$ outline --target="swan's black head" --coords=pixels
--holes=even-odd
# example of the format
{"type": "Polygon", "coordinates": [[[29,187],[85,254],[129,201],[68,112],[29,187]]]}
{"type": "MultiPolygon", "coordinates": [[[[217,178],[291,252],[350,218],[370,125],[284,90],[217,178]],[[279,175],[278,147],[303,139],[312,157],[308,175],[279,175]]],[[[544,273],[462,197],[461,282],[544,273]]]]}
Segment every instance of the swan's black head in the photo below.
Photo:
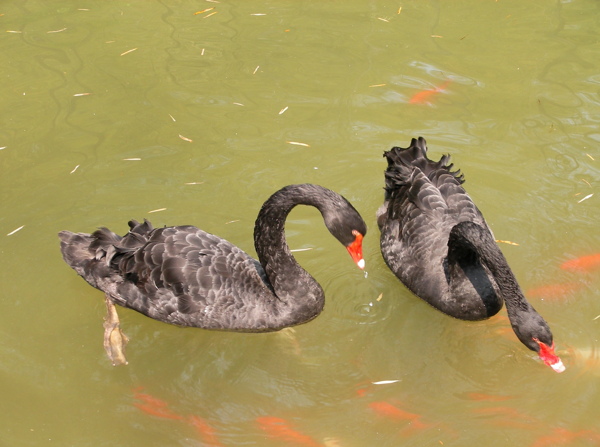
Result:
{"type": "Polygon", "coordinates": [[[555,346],[552,334],[549,327],[544,319],[530,306],[532,310],[515,316],[514,321],[511,318],[511,323],[514,331],[521,342],[531,350],[538,353],[539,357],[546,365],[551,367],[556,372],[563,372],[565,368],[561,360],[554,352],[555,346]]]}
{"type": "Polygon", "coordinates": [[[365,263],[362,253],[362,241],[367,232],[366,224],[360,215],[352,205],[344,198],[340,196],[343,202],[337,204],[338,206],[324,210],[324,221],[331,234],[346,247],[350,255],[359,268],[364,269],[365,263]]]}

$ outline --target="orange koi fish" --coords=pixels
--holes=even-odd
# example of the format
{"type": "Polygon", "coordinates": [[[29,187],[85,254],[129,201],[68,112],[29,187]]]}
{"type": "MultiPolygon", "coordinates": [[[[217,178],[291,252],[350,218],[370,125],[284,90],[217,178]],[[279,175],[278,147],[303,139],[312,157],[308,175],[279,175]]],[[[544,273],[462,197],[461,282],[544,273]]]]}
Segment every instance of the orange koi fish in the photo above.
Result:
{"type": "Polygon", "coordinates": [[[588,255],[566,261],[561,264],[560,268],[565,270],[574,271],[585,272],[589,272],[595,269],[600,268],[600,253],[588,255]]]}
{"type": "Polygon", "coordinates": [[[490,422],[492,425],[506,427],[527,429],[531,429],[539,425],[540,421],[537,419],[521,412],[511,407],[497,406],[499,407],[491,407],[476,409],[472,412],[479,414],[494,417],[490,422]]]}
{"type": "Polygon", "coordinates": [[[288,445],[290,444],[307,447],[320,447],[319,443],[309,436],[301,433],[291,428],[289,423],[285,419],[269,416],[262,417],[258,417],[256,420],[261,430],[265,431],[270,438],[277,439],[281,441],[285,441],[288,445]]]}
{"type": "Polygon", "coordinates": [[[356,390],[356,392],[357,396],[362,397],[366,396],[368,392],[367,388],[365,386],[364,388],[360,388],[356,390]]]}
{"type": "Polygon", "coordinates": [[[487,401],[494,402],[503,401],[515,398],[511,396],[493,395],[483,393],[479,393],[471,392],[473,393],[468,393],[467,396],[470,400],[479,401],[487,401]]]}
{"type": "Polygon", "coordinates": [[[422,422],[421,419],[421,415],[405,411],[387,402],[381,401],[376,402],[372,402],[367,406],[378,414],[396,421],[406,421],[410,422],[413,429],[423,429],[429,427],[429,425],[422,422]]]}
{"type": "Polygon", "coordinates": [[[555,283],[526,290],[526,295],[530,297],[552,299],[559,299],[571,294],[582,288],[583,284],[576,282],[568,282],[566,283],[555,283]]]}
{"type": "Polygon", "coordinates": [[[533,420],[535,419],[521,412],[516,409],[511,407],[501,406],[491,407],[481,408],[473,410],[476,413],[482,414],[503,416],[510,417],[517,419],[524,419],[533,420]]]}
{"type": "Polygon", "coordinates": [[[168,403],[151,395],[137,391],[134,394],[134,398],[142,401],[147,404],[151,406],[164,408],[168,406],[168,403]]]}
{"type": "Polygon", "coordinates": [[[430,104],[431,102],[432,96],[445,90],[451,82],[451,80],[447,80],[442,84],[435,88],[427,90],[421,91],[412,96],[408,103],[412,104],[430,104]]]}
{"type": "Polygon", "coordinates": [[[223,447],[216,436],[215,431],[205,420],[198,416],[192,415],[187,418],[171,411],[168,407],[168,403],[149,394],[139,392],[143,388],[139,387],[134,390],[134,397],[143,402],[135,402],[134,405],[137,408],[150,415],[166,419],[179,420],[186,422],[193,426],[201,437],[204,445],[208,447],[223,447]]]}
{"type": "Polygon", "coordinates": [[[184,418],[178,414],[174,413],[167,409],[163,408],[152,407],[152,406],[139,403],[134,403],[134,406],[146,413],[150,415],[166,419],[179,420],[183,420],[184,418]]]}
{"type": "Polygon", "coordinates": [[[166,419],[183,420],[183,417],[173,412],[168,408],[168,404],[165,402],[148,394],[137,392],[133,395],[137,399],[143,401],[143,403],[135,402],[134,406],[148,414],[166,419]]]}
{"type": "Polygon", "coordinates": [[[583,439],[591,441],[597,445],[600,441],[600,434],[597,433],[590,430],[581,430],[577,432],[562,428],[554,428],[550,435],[545,435],[537,439],[532,445],[532,447],[551,447],[570,444],[577,439],[583,439]]]}
{"type": "Polygon", "coordinates": [[[196,430],[201,437],[203,442],[203,445],[209,447],[223,447],[216,435],[214,428],[209,425],[203,418],[193,415],[189,417],[188,421],[196,430]]]}

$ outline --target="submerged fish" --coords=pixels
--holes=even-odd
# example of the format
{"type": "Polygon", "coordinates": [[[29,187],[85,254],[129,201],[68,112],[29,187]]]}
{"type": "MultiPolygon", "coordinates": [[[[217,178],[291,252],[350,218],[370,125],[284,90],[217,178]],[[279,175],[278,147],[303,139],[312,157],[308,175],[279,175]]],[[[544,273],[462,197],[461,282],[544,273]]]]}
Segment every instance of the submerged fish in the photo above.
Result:
{"type": "Polygon", "coordinates": [[[271,438],[286,442],[286,445],[294,445],[308,447],[321,447],[319,443],[309,436],[301,433],[292,428],[290,423],[284,419],[270,416],[263,416],[256,419],[260,429],[261,429],[271,438]]]}
{"type": "Polygon", "coordinates": [[[185,417],[174,412],[169,409],[168,403],[149,394],[139,392],[139,388],[134,391],[134,397],[142,402],[135,402],[134,406],[149,415],[165,419],[180,420],[189,424],[196,429],[197,433],[201,436],[202,445],[206,447],[223,447],[218,438],[214,429],[209,425],[207,421],[200,417],[195,415],[185,417]]]}
{"type": "Polygon", "coordinates": [[[192,415],[188,418],[188,422],[195,428],[197,432],[201,437],[203,443],[202,445],[206,447],[223,447],[219,440],[213,427],[205,420],[198,416],[192,415]]]}
{"type": "Polygon", "coordinates": [[[590,430],[580,430],[576,432],[563,428],[555,427],[549,435],[544,435],[538,438],[532,445],[532,447],[553,447],[563,445],[572,445],[572,442],[580,439],[590,441],[594,443],[593,445],[598,445],[600,442],[600,433],[590,430]]]}
{"type": "Polygon", "coordinates": [[[488,417],[490,417],[490,423],[495,426],[527,429],[531,429],[539,426],[540,422],[537,418],[528,415],[512,407],[506,406],[497,406],[495,407],[491,407],[481,408],[473,410],[474,413],[488,417]]]}
{"type": "Polygon", "coordinates": [[[168,404],[166,402],[159,399],[146,393],[136,392],[133,397],[141,401],[144,403],[136,402],[135,401],[134,406],[146,413],[150,415],[166,419],[183,420],[184,417],[173,412],[168,408],[168,404]]]}
{"type": "Polygon", "coordinates": [[[600,268],[600,252],[595,254],[587,255],[583,256],[563,262],[560,267],[562,269],[571,271],[588,272],[600,268]]]}
{"type": "Polygon", "coordinates": [[[372,402],[367,406],[377,414],[393,420],[399,422],[401,421],[410,423],[410,430],[418,430],[430,427],[430,425],[422,422],[422,416],[418,414],[409,412],[402,409],[388,402],[382,401],[375,401],[377,402],[372,402]]]}
{"type": "Polygon", "coordinates": [[[486,401],[495,402],[509,400],[515,398],[511,396],[494,395],[483,393],[472,392],[467,394],[467,396],[470,400],[479,401],[486,401]]]}
{"type": "Polygon", "coordinates": [[[435,88],[421,91],[412,96],[408,103],[415,104],[430,104],[432,97],[436,94],[441,92],[445,90],[451,82],[451,80],[447,80],[442,84],[435,88]]]}

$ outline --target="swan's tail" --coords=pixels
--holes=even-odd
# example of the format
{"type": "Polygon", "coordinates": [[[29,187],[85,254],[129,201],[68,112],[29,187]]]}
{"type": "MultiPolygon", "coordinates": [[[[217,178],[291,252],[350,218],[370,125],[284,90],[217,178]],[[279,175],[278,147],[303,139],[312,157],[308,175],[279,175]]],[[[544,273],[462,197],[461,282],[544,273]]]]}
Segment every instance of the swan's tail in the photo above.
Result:
{"type": "Polygon", "coordinates": [[[129,222],[130,230],[123,238],[106,228],[101,228],[91,234],[62,231],[58,234],[61,241],[61,250],[64,261],[91,285],[102,290],[101,284],[103,279],[113,276],[117,271],[117,266],[120,260],[124,255],[132,252],[146,243],[153,229],[151,223],[146,220],[141,224],[134,220],[129,222]]]}
{"type": "Polygon", "coordinates": [[[408,148],[395,147],[383,153],[388,162],[388,166],[385,173],[385,201],[389,200],[393,191],[400,187],[405,186],[410,183],[415,167],[421,171],[435,184],[438,178],[443,174],[450,174],[461,184],[465,181],[459,170],[452,172],[453,163],[449,163],[450,159],[450,155],[443,155],[438,162],[430,160],[427,156],[427,146],[426,141],[422,136],[417,139],[413,138],[408,148]]]}

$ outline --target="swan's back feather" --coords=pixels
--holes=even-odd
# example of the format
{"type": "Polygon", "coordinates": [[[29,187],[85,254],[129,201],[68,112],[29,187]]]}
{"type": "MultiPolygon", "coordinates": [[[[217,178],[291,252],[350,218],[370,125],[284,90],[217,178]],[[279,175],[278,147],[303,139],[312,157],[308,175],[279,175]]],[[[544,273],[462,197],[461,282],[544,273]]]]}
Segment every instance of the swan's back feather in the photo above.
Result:
{"type": "Polygon", "coordinates": [[[116,303],[136,310],[155,319],[178,325],[218,329],[262,331],[270,329],[263,320],[265,314],[278,314],[279,304],[268,284],[262,268],[259,263],[237,247],[225,240],[192,226],[182,226],[153,229],[148,221],[141,224],[131,220],[129,233],[122,238],[104,227],[89,235],[81,233],[77,234],[64,231],[60,233],[61,247],[65,261],[91,285],[107,293],[116,303]],[[236,321],[239,314],[244,315],[244,321],[236,321]],[[256,295],[263,296],[262,300],[256,303],[256,295]]]}
{"type": "MultiPolygon", "coordinates": [[[[378,213],[378,221],[381,231],[381,250],[388,266],[411,291],[431,304],[447,313],[455,312],[464,314],[466,308],[476,309],[467,318],[472,319],[486,318],[490,309],[499,306],[484,306],[475,291],[464,277],[464,287],[473,289],[464,293],[467,298],[460,304],[449,288],[447,265],[448,240],[451,229],[458,223],[470,221],[489,229],[481,213],[463,188],[464,177],[459,170],[453,171],[449,156],[444,154],[439,161],[432,161],[427,156],[427,147],[424,138],[411,140],[411,145],[406,149],[395,147],[383,154],[389,163],[385,175],[385,201],[378,213]]],[[[490,276],[483,266],[477,265],[483,276],[490,276]]],[[[494,293],[495,284],[490,290],[494,293]]],[[[493,295],[493,301],[499,299],[493,295]]]]}

